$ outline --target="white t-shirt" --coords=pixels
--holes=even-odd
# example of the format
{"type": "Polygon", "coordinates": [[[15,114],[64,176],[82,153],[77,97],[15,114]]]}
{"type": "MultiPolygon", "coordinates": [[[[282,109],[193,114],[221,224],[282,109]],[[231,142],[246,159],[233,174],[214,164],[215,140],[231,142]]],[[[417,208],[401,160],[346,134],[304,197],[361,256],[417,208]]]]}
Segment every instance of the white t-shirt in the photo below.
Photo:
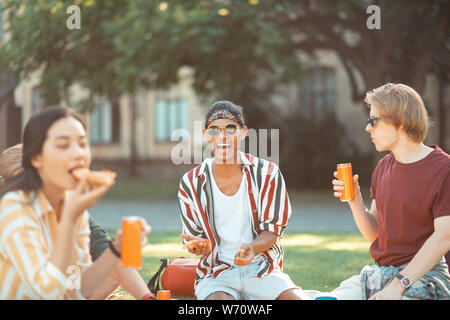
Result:
{"type": "MultiPolygon", "coordinates": [[[[234,258],[243,243],[249,243],[253,242],[251,214],[251,209],[248,197],[247,186],[247,182],[244,175],[243,175],[239,189],[234,195],[230,196],[225,195],[219,188],[216,183],[212,171],[212,165],[209,166],[214,202],[214,221],[217,233],[220,239],[219,252],[219,258],[223,261],[228,263],[234,266],[234,258]]],[[[256,263],[260,261],[260,257],[256,256],[251,263],[256,263]]]]}

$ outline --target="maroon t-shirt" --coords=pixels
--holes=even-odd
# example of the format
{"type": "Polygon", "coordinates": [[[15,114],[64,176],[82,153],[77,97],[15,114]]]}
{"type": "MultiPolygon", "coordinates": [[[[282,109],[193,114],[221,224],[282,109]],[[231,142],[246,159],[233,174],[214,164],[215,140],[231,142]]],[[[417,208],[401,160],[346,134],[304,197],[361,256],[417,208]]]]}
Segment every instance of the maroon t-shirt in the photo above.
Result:
{"type": "Polygon", "coordinates": [[[371,198],[376,200],[376,204],[378,215],[378,237],[371,245],[370,252],[375,261],[381,266],[387,266],[392,265],[397,267],[410,261],[434,231],[434,219],[450,215],[450,156],[437,146],[433,145],[434,150],[425,158],[413,163],[405,164],[399,163],[391,153],[382,158],[379,162],[372,176],[371,193],[371,198]]]}

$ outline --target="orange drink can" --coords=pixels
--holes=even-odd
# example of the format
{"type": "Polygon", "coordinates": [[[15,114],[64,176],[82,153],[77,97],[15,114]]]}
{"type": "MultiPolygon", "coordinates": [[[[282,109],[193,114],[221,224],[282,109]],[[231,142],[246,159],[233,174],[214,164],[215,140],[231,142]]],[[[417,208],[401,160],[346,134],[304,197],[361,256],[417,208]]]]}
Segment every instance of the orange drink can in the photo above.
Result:
{"type": "Polygon", "coordinates": [[[340,198],[341,202],[346,202],[354,199],[353,179],[352,168],[351,163],[345,163],[341,164],[337,165],[338,178],[339,180],[344,182],[344,190],[342,190],[342,194],[340,198]]]}
{"type": "Polygon", "coordinates": [[[157,299],[160,300],[171,300],[171,291],[169,290],[159,290],[157,293],[157,299]]]}
{"type": "Polygon", "coordinates": [[[142,268],[142,260],[141,241],[140,237],[141,233],[142,225],[139,217],[135,216],[131,216],[122,218],[122,230],[123,234],[121,255],[122,259],[122,263],[124,267],[140,269],[142,268]]]}

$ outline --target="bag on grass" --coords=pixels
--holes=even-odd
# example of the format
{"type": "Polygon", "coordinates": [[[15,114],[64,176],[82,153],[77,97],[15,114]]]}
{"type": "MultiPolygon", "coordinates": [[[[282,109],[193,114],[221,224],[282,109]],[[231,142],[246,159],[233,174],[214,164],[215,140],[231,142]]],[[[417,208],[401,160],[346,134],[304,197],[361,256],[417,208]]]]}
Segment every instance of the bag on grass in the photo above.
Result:
{"type": "Polygon", "coordinates": [[[161,265],[159,269],[148,283],[148,287],[153,294],[156,295],[157,291],[160,290],[160,282],[163,290],[170,290],[172,294],[177,296],[194,297],[194,285],[196,274],[196,269],[199,263],[200,259],[179,257],[174,259],[161,259],[161,265]]]}

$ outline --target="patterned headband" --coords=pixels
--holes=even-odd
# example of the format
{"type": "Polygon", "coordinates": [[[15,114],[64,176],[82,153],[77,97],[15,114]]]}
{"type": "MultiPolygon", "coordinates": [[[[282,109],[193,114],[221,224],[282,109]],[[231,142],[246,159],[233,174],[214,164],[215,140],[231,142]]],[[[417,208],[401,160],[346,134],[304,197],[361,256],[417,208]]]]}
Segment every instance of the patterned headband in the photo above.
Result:
{"type": "Polygon", "coordinates": [[[243,127],[245,124],[245,122],[242,114],[231,111],[225,109],[221,109],[214,112],[209,116],[205,126],[205,129],[212,121],[220,119],[226,119],[233,120],[237,122],[243,127]]]}

